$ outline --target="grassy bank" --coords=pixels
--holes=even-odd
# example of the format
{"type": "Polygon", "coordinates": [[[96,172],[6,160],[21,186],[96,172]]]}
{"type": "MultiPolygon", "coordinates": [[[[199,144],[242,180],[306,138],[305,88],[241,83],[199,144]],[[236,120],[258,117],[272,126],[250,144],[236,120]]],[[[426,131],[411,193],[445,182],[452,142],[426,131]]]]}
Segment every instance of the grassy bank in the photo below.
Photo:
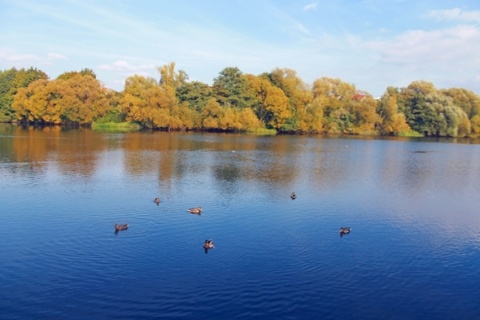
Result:
{"type": "Polygon", "coordinates": [[[118,123],[113,122],[99,123],[96,122],[92,123],[92,130],[104,131],[119,132],[124,132],[137,131],[141,129],[141,126],[135,123],[128,122],[124,122],[118,123]]]}
{"type": "Polygon", "coordinates": [[[276,135],[277,133],[277,131],[273,129],[257,128],[259,129],[247,129],[246,133],[248,134],[257,135],[276,135]]]}

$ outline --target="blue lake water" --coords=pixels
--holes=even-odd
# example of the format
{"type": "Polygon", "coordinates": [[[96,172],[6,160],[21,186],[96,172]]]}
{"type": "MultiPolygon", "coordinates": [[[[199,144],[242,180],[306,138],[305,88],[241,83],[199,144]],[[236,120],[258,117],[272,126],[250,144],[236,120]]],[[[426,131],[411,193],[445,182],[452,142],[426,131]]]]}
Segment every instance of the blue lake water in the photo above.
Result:
{"type": "Polygon", "coordinates": [[[386,138],[354,138],[294,136],[259,137],[246,135],[170,133],[101,133],[88,130],[28,129],[0,124],[0,319],[336,319],[340,317],[361,319],[480,319],[480,144],[469,141],[386,138]],[[214,239],[215,247],[206,254],[202,246],[205,239],[214,239]],[[129,223],[129,230],[114,233],[115,223],[129,223]],[[339,229],[342,225],[352,227],[351,233],[340,238],[339,229]],[[186,209],[198,206],[204,208],[201,215],[189,214],[186,209]],[[162,200],[158,206],[152,201],[156,196],[162,200]],[[297,200],[290,199],[291,192],[297,193],[297,200]]]}

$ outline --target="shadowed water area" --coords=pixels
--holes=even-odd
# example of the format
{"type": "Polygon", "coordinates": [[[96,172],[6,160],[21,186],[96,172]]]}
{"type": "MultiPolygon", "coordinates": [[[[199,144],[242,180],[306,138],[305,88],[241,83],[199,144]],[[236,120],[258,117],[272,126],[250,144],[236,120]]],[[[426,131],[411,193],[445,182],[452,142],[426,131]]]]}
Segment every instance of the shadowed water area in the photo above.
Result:
{"type": "Polygon", "coordinates": [[[1,319],[335,319],[346,316],[356,319],[480,319],[480,144],[467,140],[345,138],[314,136],[258,136],[223,134],[144,132],[128,133],[102,133],[89,130],[31,129],[0,125],[0,310],[1,319]],[[216,245],[206,253],[203,247],[205,239],[212,239],[216,245]],[[128,230],[115,232],[114,224],[129,224],[128,230]],[[340,227],[351,227],[351,233],[340,237],[340,227]],[[191,207],[203,207],[200,215],[187,212],[191,207]],[[290,196],[293,191],[298,196],[293,201],[290,196]]]}

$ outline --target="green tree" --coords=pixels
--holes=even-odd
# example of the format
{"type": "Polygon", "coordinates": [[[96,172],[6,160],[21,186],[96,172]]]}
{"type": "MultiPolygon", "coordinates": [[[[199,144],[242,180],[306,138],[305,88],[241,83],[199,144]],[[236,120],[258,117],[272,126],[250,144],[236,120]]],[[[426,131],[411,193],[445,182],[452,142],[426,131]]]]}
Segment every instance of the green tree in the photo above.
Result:
{"type": "MultiPolygon", "coordinates": [[[[462,108],[455,104],[455,99],[449,95],[456,96],[454,91],[450,91],[447,95],[445,91],[437,90],[432,83],[424,81],[414,81],[406,88],[402,88],[400,92],[403,98],[405,114],[409,126],[414,130],[426,136],[450,136],[455,137],[468,135],[472,128],[467,114],[462,108]]],[[[462,99],[457,99],[457,101],[462,101],[462,99]]]]}
{"type": "Polygon", "coordinates": [[[207,102],[212,96],[212,90],[207,84],[196,81],[192,82],[187,82],[179,86],[176,91],[177,97],[180,103],[187,103],[189,107],[197,112],[201,112],[205,106],[207,102]]]}
{"type": "Polygon", "coordinates": [[[251,106],[253,98],[249,92],[247,79],[237,67],[228,67],[221,71],[218,76],[214,80],[212,91],[214,96],[219,104],[225,107],[230,106],[236,108],[245,108],[251,106]]]}
{"type": "Polygon", "coordinates": [[[469,90],[460,88],[450,88],[452,89],[442,90],[440,91],[447,96],[451,97],[453,99],[453,103],[462,109],[467,115],[470,119],[474,116],[480,113],[480,96],[469,90]]]}
{"type": "Polygon", "coordinates": [[[59,80],[69,80],[69,79],[78,75],[85,76],[89,76],[95,79],[96,79],[96,75],[94,71],[93,70],[88,68],[85,68],[80,71],[73,71],[65,72],[59,75],[56,79],[59,80]]]}

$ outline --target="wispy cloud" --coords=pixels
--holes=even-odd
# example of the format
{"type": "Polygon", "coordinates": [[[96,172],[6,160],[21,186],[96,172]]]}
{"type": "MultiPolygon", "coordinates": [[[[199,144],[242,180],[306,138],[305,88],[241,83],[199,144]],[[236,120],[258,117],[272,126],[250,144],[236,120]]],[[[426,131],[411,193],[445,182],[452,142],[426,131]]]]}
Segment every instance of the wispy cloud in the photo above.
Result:
{"type": "Polygon", "coordinates": [[[442,10],[433,10],[427,13],[423,18],[431,19],[437,21],[452,21],[473,22],[480,22],[480,10],[474,11],[467,11],[457,8],[452,9],[442,10]]]}
{"type": "Polygon", "coordinates": [[[37,63],[43,60],[39,57],[33,54],[26,53],[18,53],[14,51],[6,49],[2,49],[4,50],[0,50],[0,60],[1,60],[13,63],[21,63],[19,64],[28,63],[37,63]]]}
{"type": "Polygon", "coordinates": [[[151,71],[155,69],[155,65],[148,64],[132,65],[125,61],[116,61],[111,64],[107,64],[101,65],[100,64],[99,69],[104,70],[118,71],[131,73],[132,72],[140,72],[151,71]]]}
{"type": "Polygon", "coordinates": [[[452,65],[458,65],[468,62],[472,63],[471,67],[480,68],[478,54],[480,50],[480,29],[473,26],[468,26],[464,25],[448,29],[431,31],[417,30],[409,31],[393,39],[385,41],[375,41],[367,42],[367,46],[380,54],[383,62],[399,64],[416,64],[419,66],[426,64],[434,64],[440,66],[444,63],[448,63],[452,65]]]}
{"type": "Polygon", "coordinates": [[[315,2],[313,3],[311,3],[304,6],[303,11],[308,11],[316,9],[317,5],[317,3],[315,2]]]}
{"type": "Polygon", "coordinates": [[[65,60],[67,59],[64,55],[57,53],[48,53],[48,59],[53,60],[65,60]]]}

